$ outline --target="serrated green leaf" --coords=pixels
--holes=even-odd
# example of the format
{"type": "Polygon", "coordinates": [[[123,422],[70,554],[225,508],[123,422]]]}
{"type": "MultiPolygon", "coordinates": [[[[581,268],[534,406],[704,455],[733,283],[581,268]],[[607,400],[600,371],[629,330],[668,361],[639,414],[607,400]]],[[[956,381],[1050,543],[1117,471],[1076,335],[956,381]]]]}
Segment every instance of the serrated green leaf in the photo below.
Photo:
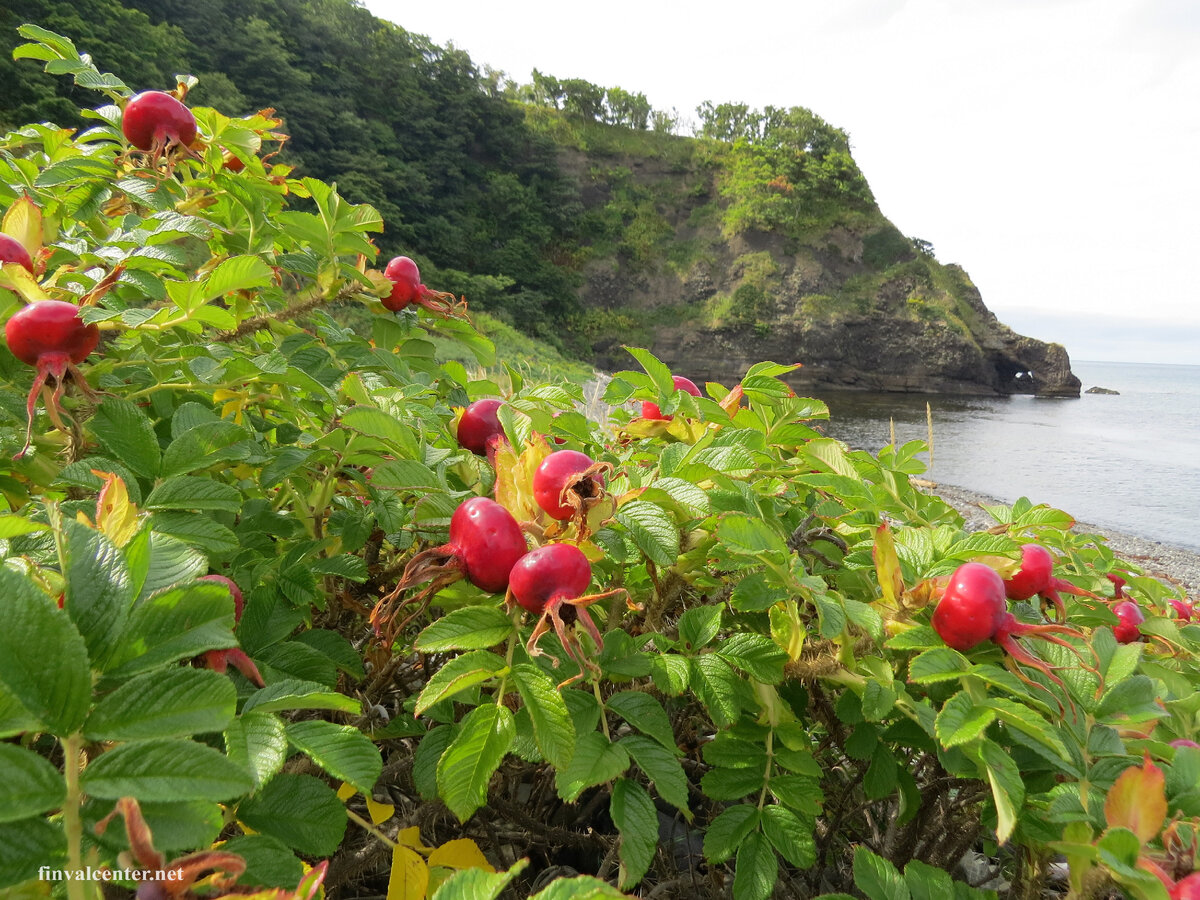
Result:
{"type": "Polygon", "coordinates": [[[623,746],[612,743],[600,733],[592,731],[582,734],[576,741],[575,753],[566,769],[555,772],[559,797],[567,802],[573,802],[588,788],[617,778],[627,770],[631,759],[623,746]]]}
{"type": "Polygon", "coordinates": [[[319,720],[309,720],[287,724],[286,729],[287,739],[333,777],[350,784],[365,795],[369,796],[382,771],[382,760],[378,748],[356,728],[319,720]]]}
{"type": "Polygon", "coordinates": [[[764,684],[777,684],[783,680],[785,664],[788,660],[787,654],[772,640],[764,635],[740,631],[719,642],[715,649],[718,656],[745,672],[749,676],[764,684]]]}
{"type": "Polygon", "coordinates": [[[252,694],[243,707],[243,713],[255,710],[266,712],[301,709],[323,709],[357,713],[361,711],[361,701],[332,690],[320,684],[296,679],[287,679],[267,686],[252,694]]]}
{"type": "Polygon", "coordinates": [[[347,823],[346,809],[332,788],[312,776],[281,773],[273,778],[257,793],[241,802],[237,809],[237,818],[254,831],[273,837],[297,851],[310,856],[323,857],[332,855],[341,843],[347,823]]]}
{"type": "Polygon", "coordinates": [[[679,754],[669,717],[661,703],[651,695],[638,691],[623,691],[612,695],[606,702],[607,707],[615,712],[636,729],[654,739],[671,754],[679,754]]]}
{"type": "Polygon", "coordinates": [[[475,650],[457,657],[449,661],[430,677],[418,698],[414,712],[419,716],[436,703],[492,678],[507,667],[505,661],[495,654],[482,650],[475,650]]]}
{"type": "Polygon", "coordinates": [[[1065,760],[1071,760],[1066,747],[1048,722],[1027,706],[1004,698],[989,698],[985,705],[996,711],[997,717],[1009,727],[1019,730],[1055,752],[1065,760]]]}
{"type": "Polygon", "coordinates": [[[758,827],[760,815],[759,811],[754,805],[740,804],[726,809],[712,821],[705,834],[703,845],[704,856],[711,864],[719,864],[733,856],[746,837],[758,827]]]}
{"type": "Polygon", "coordinates": [[[265,287],[271,284],[273,276],[272,269],[262,260],[254,256],[243,255],[230,257],[222,261],[205,279],[203,297],[207,302],[232,292],[265,287]]]}
{"type": "Polygon", "coordinates": [[[514,626],[511,618],[498,608],[483,606],[469,606],[451,611],[437,619],[422,631],[414,645],[414,649],[427,653],[442,652],[450,650],[466,650],[485,649],[500,644],[512,634],[514,626]]]}
{"type": "Polygon", "coordinates": [[[912,860],[905,866],[904,873],[905,882],[913,900],[952,900],[955,896],[954,884],[949,873],[944,870],[929,865],[918,860],[912,860]]]}
{"type": "Polygon", "coordinates": [[[620,835],[618,853],[620,861],[619,883],[620,889],[627,889],[640,882],[653,860],[658,844],[658,819],[654,804],[649,795],[639,784],[623,778],[617,780],[613,788],[610,804],[610,813],[620,835]]]}
{"type": "Polygon", "coordinates": [[[0,824],[0,844],[4,849],[4,853],[0,854],[0,890],[38,878],[40,867],[51,866],[59,870],[66,865],[67,849],[64,831],[60,824],[50,822],[42,818],[33,818],[7,824],[0,824]]]}
{"type": "Polygon", "coordinates": [[[286,729],[283,720],[272,713],[263,711],[248,711],[239,716],[225,729],[224,736],[227,757],[251,773],[257,790],[281,771],[287,758],[288,744],[286,729]]]}
{"type": "Polygon", "coordinates": [[[790,864],[801,869],[807,869],[815,863],[816,853],[812,827],[804,824],[799,817],[784,807],[776,805],[766,805],[761,812],[761,827],[764,835],[778,854],[790,864]]]}
{"type": "Polygon", "coordinates": [[[744,842],[738,847],[736,867],[732,892],[734,900],[767,900],[773,893],[778,876],[778,863],[777,858],[766,838],[759,831],[748,835],[744,842]]]}
{"type": "Polygon", "coordinates": [[[909,682],[923,684],[954,680],[969,672],[972,664],[960,652],[945,646],[930,648],[914,657],[909,666],[909,682]]]}
{"type": "Polygon", "coordinates": [[[438,794],[449,809],[464,823],[477,809],[486,803],[488,783],[504,757],[512,747],[515,731],[512,713],[506,707],[493,704],[485,704],[474,709],[464,718],[454,739],[438,761],[437,770],[438,794]]]}
{"type": "Polygon", "coordinates": [[[614,517],[626,529],[634,543],[646,557],[658,566],[667,567],[675,563],[680,551],[680,536],[678,527],[668,512],[656,504],[642,500],[634,500],[620,507],[614,517]]]}
{"type": "Polygon", "coordinates": [[[714,654],[707,653],[691,659],[690,680],[692,688],[706,708],[718,728],[727,727],[735,722],[746,703],[749,687],[724,660],[714,654]]]}
{"type": "Polygon", "coordinates": [[[977,706],[966,691],[960,691],[947,701],[938,715],[935,726],[937,737],[944,747],[948,748],[968,743],[978,738],[997,716],[996,710],[986,706],[977,706]]]}
{"type": "Polygon", "coordinates": [[[121,461],[139,476],[151,478],[158,474],[161,461],[161,451],[150,420],[143,411],[130,401],[123,398],[110,396],[104,399],[87,425],[111,456],[121,461]]]}
{"type": "Polygon", "coordinates": [[[694,606],[681,615],[677,626],[680,640],[688,651],[696,652],[715,638],[721,628],[722,607],[718,605],[694,606]]]}
{"type": "Polygon", "coordinates": [[[903,877],[893,864],[860,845],[855,848],[853,860],[854,884],[871,900],[909,900],[909,892],[903,877]]]}
{"type": "Polygon", "coordinates": [[[538,750],[546,761],[560,770],[568,765],[575,752],[575,729],[568,709],[554,681],[534,665],[520,664],[513,668],[512,675],[526,709],[529,713],[538,750]]]}
{"type": "Polygon", "coordinates": [[[724,549],[739,555],[756,556],[763,554],[786,556],[788,552],[784,537],[765,520],[738,515],[732,515],[720,519],[717,529],[717,538],[724,549]]]}
{"type": "Polygon", "coordinates": [[[113,799],[128,796],[151,801],[202,800],[225,801],[249,793],[255,785],[247,771],[211,747],[186,740],[160,739],[123,744],[93,759],[80,776],[80,783],[84,791],[92,796],[113,799]]]}
{"type": "Polygon", "coordinates": [[[66,785],[57,768],[40,756],[24,748],[0,742],[0,772],[4,773],[0,783],[0,823],[13,822],[40,814],[60,807],[66,794],[66,785]]]}
{"type": "Polygon", "coordinates": [[[1001,747],[993,741],[984,739],[979,746],[979,760],[991,787],[997,815],[997,840],[1001,843],[1007,841],[1015,828],[1018,817],[1024,802],[1025,786],[1020,771],[1012,757],[1001,747]]]}
{"type": "Polygon", "coordinates": [[[180,668],[166,671],[149,672],[128,680],[98,702],[84,726],[84,736],[91,740],[128,741],[189,736],[193,734],[222,731],[233,720],[236,710],[237,693],[230,679],[211,671],[189,668],[180,668]]]}
{"type": "Polygon", "coordinates": [[[72,734],[82,726],[91,699],[91,675],[86,646],[82,637],[64,611],[56,608],[54,602],[27,579],[0,565],[0,593],[4,598],[4,627],[0,629],[0,683],[22,708],[46,730],[60,736],[72,734]]]}
{"type": "Polygon", "coordinates": [[[83,637],[93,664],[102,670],[116,651],[129,616],[135,593],[127,564],[120,550],[103,534],[74,521],[64,521],[63,526],[66,537],[67,581],[64,599],[64,608],[83,637]]]}
{"type": "Polygon", "coordinates": [[[689,822],[692,818],[688,802],[688,781],[676,753],[656,741],[641,735],[627,735],[618,742],[628,753],[634,762],[652,784],[660,797],[680,810],[689,822]]]}
{"type": "MultiPolygon", "coordinates": [[[[492,873],[476,868],[464,869],[456,872],[440,885],[434,894],[432,900],[496,900],[513,879],[528,866],[528,860],[520,860],[506,872],[492,873]]],[[[549,897],[543,897],[554,885],[537,895],[540,900],[549,900],[549,897]]]]}
{"type": "Polygon", "coordinates": [[[143,504],[148,509],[218,511],[236,513],[242,508],[243,496],[237,488],[214,479],[200,476],[180,475],[166,479],[154,488],[143,504]]]}

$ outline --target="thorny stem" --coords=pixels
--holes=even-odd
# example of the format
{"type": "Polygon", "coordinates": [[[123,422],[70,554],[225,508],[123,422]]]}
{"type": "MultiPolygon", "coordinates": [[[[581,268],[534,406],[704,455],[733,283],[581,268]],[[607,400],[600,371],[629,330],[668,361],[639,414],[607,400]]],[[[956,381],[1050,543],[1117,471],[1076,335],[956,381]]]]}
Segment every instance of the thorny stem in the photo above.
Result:
{"type": "MultiPolygon", "coordinates": [[[[63,743],[64,751],[64,767],[66,786],[66,796],[63,807],[63,824],[67,845],[69,870],[75,872],[83,872],[82,844],[83,828],[80,814],[81,794],[79,775],[83,763],[82,744],[82,737],[78,732],[66,738],[63,743]]],[[[83,880],[73,879],[67,883],[68,900],[87,900],[83,880]]]]}

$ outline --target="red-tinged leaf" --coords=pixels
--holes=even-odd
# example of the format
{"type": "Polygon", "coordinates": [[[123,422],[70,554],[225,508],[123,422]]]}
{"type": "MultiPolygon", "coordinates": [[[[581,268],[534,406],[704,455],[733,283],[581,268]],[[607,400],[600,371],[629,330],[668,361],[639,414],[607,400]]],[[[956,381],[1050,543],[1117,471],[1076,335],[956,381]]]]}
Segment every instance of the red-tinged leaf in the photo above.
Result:
{"type": "Polygon", "coordinates": [[[1167,814],[1164,773],[1146,755],[1143,767],[1129,767],[1116,780],[1105,801],[1105,814],[1108,827],[1124,827],[1130,829],[1144,844],[1159,834],[1167,814]]]}

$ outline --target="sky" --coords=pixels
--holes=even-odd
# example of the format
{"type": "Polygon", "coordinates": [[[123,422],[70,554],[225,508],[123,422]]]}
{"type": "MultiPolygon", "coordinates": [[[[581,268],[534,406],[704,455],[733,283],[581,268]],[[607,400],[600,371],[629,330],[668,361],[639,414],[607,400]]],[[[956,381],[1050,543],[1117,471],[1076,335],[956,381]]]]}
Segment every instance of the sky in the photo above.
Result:
{"type": "Polygon", "coordinates": [[[364,0],[372,13],[441,44],[465,50],[477,65],[501,69],[516,81],[528,82],[531,70],[644,93],[655,109],[676,109],[689,120],[701,101],[806,107],[849,133],[853,152],[883,211],[903,233],[931,242],[939,261],[963,265],[998,318],[1022,334],[1064,344],[1073,359],[1200,364],[1200,25],[1200,3],[1195,0],[741,0],[677,2],[614,0],[592,5],[564,0],[443,0],[437,3],[364,0]]]}

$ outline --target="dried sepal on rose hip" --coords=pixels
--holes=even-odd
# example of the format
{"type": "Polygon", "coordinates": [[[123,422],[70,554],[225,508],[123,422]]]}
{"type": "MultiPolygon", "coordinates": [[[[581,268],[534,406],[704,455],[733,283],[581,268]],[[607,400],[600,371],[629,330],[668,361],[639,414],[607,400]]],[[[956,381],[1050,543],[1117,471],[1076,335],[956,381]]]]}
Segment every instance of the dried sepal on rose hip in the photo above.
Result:
{"type": "Polygon", "coordinates": [[[36,374],[27,399],[26,409],[28,420],[25,443],[17,457],[23,455],[31,446],[34,414],[39,393],[52,382],[55,390],[46,397],[46,411],[56,428],[68,431],[61,418],[61,401],[68,378],[89,398],[95,397],[78,367],[97,346],[99,341],[99,328],[94,324],[84,324],[76,304],[55,300],[39,300],[24,306],[11,316],[4,328],[9,351],[20,361],[35,368],[36,374]]]}
{"type": "Polygon", "coordinates": [[[581,645],[572,626],[578,621],[588,633],[597,652],[603,647],[603,638],[586,608],[598,600],[627,593],[623,588],[592,594],[586,594],[592,575],[590,562],[576,545],[565,543],[553,543],[535,549],[521,557],[511,569],[507,601],[511,607],[513,602],[537,616],[538,620],[526,646],[529,656],[545,655],[537,643],[552,627],[567,654],[580,666],[580,674],[563,681],[561,687],[589,674],[599,675],[599,668],[581,645]]]}
{"type": "Polygon", "coordinates": [[[581,535],[586,533],[587,514],[607,497],[605,477],[614,468],[610,463],[594,461],[584,453],[570,449],[555,451],[546,456],[534,473],[533,488],[535,500],[540,508],[551,518],[558,521],[571,521],[577,523],[581,535]]]}
{"type": "Polygon", "coordinates": [[[501,593],[509,587],[509,572],[528,549],[522,529],[507,509],[489,498],[473,497],[461,504],[451,516],[448,543],[418,553],[409,560],[397,585],[375,605],[369,618],[377,634],[389,645],[403,628],[426,608],[434,595],[451,584],[465,578],[477,587],[490,593],[501,593]],[[401,621],[397,622],[399,611],[408,603],[401,599],[406,591],[423,584],[427,586],[410,599],[418,604],[417,608],[401,621]]]}

